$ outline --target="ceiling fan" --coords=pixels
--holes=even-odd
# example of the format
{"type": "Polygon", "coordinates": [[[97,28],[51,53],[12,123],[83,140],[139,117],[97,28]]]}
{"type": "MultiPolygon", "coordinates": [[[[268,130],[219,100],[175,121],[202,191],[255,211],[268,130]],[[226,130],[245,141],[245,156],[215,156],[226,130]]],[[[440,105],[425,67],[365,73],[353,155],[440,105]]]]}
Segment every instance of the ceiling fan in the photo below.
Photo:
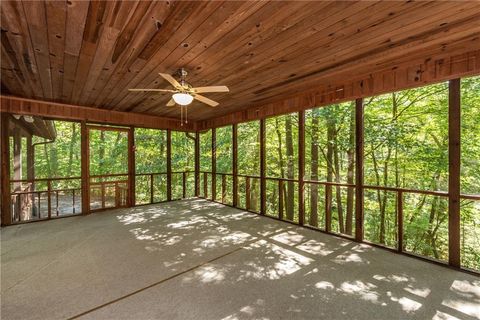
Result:
{"type": "Polygon", "coordinates": [[[228,86],[215,86],[197,87],[193,87],[185,80],[188,73],[183,67],[176,72],[180,77],[180,81],[177,81],[171,74],[160,73],[158,74],[171,84],[174,88],[173,90],[169,89],[129,89],[129,91],[140,92],[168,92],[173,93],[171,99],[167,102],[166,106],[173,106],[177,104],[181,106],[186,106],[192,103],[194,99],[206,104],[212,107],[216,107],[219,103],[201,95],[198,93],[221,92],[229,92],[228,86]]]}

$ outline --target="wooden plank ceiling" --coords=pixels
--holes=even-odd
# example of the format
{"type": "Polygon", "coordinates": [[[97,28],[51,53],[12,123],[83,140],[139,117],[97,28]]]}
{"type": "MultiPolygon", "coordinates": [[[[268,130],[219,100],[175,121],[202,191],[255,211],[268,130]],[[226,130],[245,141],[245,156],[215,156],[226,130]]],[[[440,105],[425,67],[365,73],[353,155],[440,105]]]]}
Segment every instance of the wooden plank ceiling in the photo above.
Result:
{"type": "Polygon", "coordinates": [[[189,119],[205,120],[254,106],[272,102],[314,87],[363,76],[375,71],[396,67],[414,59],[425,59],[432,55],[457,52],[480,48],[480,2],[424,2],[400,1],[378,2],[288,2],[284,1],[258,2],[211,1],[207,2],[164,1],[86,2],[79,0],[1,2],[2,94],[122,111],[128,111],[180,118],[179,108],[164,106],[170,97],[160,94],[128,92],[127,88],[170,88],[158,75],[158,71],[173,74],[179,67],[185,67],[189,73],[187,80],[194,86],[227,85],[232,92],[225,94],[204,94],[221,103],[215,108],[195,102],[189,107],[189,119]]]}

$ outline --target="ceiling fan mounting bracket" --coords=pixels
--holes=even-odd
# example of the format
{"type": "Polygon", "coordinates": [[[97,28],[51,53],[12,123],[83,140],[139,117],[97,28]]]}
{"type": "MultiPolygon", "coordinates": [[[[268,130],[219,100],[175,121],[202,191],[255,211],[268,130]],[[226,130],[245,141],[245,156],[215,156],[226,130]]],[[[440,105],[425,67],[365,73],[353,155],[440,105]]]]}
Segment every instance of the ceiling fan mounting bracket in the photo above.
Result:
{"type": "Polygon", "coordinates": [[[185,78],[188,74],[188,72],[183,68],[181,68],[177,70],[176,74],[183,80],[185,79],[185,78]]]}

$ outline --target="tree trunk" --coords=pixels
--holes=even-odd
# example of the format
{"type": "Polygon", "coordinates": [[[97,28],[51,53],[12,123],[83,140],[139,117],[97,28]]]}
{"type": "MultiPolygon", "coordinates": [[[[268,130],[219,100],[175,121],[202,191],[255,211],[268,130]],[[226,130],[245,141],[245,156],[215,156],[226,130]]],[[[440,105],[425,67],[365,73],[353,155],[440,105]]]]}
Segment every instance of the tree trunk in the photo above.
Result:
{"type": "MultiPolygon", "coordinates": [[[[354,179],[355,157],[354,158],[355,150],[355,108],[351,106],[350,116],[349,139],[349,148],[347,152],[348,165],[347,172],[347,184],[354,184],[354,179]]],[[[345,233],[352,236],[352,222],[353,218],[354,196],[354,189],[349,187],[347,193],[347,203],[346,222],[345,233]]]]}
{"type": "Polygon", "coordinates": [[[76,123],[72,123],[72,134],[69,147],[69,160],[67,170],[68,174],[68,178],[72,176],[72,166],[73,160],[74,148],[76,137],[76,123]]]}
{"type": "MultiPolygon", "coordinates": [[[[339,228],[339,233],[345,233],[345,228],[343,210],[342,196],[342,192],[341,188],[338,184],[335,188],[336,188],[336,196],[337,208],[339,228]]],[[[335,176],[335,181],[340,184],[340,175],[339,154],[337,136],[336,128],[334,126],[333,149],[334,160],[335,176]]]]}
{"type": "Polygon", "coordinates": [[[46,161],[46,165],[47,169],[48,178],[52,177],[52,173],[50,159],[47,146],[44,142],[43,147],[44,145],[44,153],[46,161]]]}
{"type": "MultiPolygon", "coordinates": [[[[327,158],[326,156],[327,164],[327,182],[332,182],[333,178],[333,146],[335,130],[333,121],[332,116],[329,115],[327,121],[327,158]]],[[[330,216],[332,213],[332,197],[329,197],[328,202],[329,203],[325,203],[326,208],[330,211],[330,216]]],[[[332,187],[327,185],[326,190],[331,188],[332,187]]]]}
{"type": "MultiPolygon", "coordinates": [[[[311,155],[311,175],[310,173],[311,180],[318,180],[318,156],[319,152],[318,147],[318,133],[319,127],[318,114],[317,116],[318,109],[313,109],[312,112],[311,135],[311,149],[310,147],[311,155]]],[[[310,184],[310,208],[309,225],[313,226],[318,227],[318,184],[310,184]]]]}
{"type": "MultiPolygon", "coordinates": [[[[281,178],[285,178],[285,174],[284,167],[285,169],[283,157],[282,139],[282,135],[280,129],[279,121],[279,117],[276,117],[275,120],[276,130],[278,141],[278,148],[279,164],[280,168],[281,178]]],[[[282,197],[286,200],[286,193],[285,184],[283,184],[283,190],[274,193],[273,198],[274,199],[276,199],[276,194],[281,193],[282,197]]]]}
{"type": "Polygon", "coordinates": [[[100,132],[100,136],[99,157],[99,174],[103,174],[103,167],[105,156],[105,134],[103,130],[101,130],[100,132]]]}

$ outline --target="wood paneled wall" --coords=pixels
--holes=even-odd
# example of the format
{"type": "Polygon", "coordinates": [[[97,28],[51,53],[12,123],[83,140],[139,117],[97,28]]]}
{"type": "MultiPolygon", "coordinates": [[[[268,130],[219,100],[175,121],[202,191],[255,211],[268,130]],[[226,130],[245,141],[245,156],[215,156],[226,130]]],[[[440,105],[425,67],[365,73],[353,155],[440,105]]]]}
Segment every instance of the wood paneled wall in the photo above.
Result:
{"type": "Polygon", "coordinates": [[[37,115],[59,119],[83,121],[95,123],[129,126],[162,129],[170,129],[180,131],[195,131],[195,122],[183,123],[178,119],[161,117],[157,116],[135,113],[114,111],[88,107],[35,100],[6,96],[1,96],[0,111],[14,114],[29,115],[37,115]]]}

